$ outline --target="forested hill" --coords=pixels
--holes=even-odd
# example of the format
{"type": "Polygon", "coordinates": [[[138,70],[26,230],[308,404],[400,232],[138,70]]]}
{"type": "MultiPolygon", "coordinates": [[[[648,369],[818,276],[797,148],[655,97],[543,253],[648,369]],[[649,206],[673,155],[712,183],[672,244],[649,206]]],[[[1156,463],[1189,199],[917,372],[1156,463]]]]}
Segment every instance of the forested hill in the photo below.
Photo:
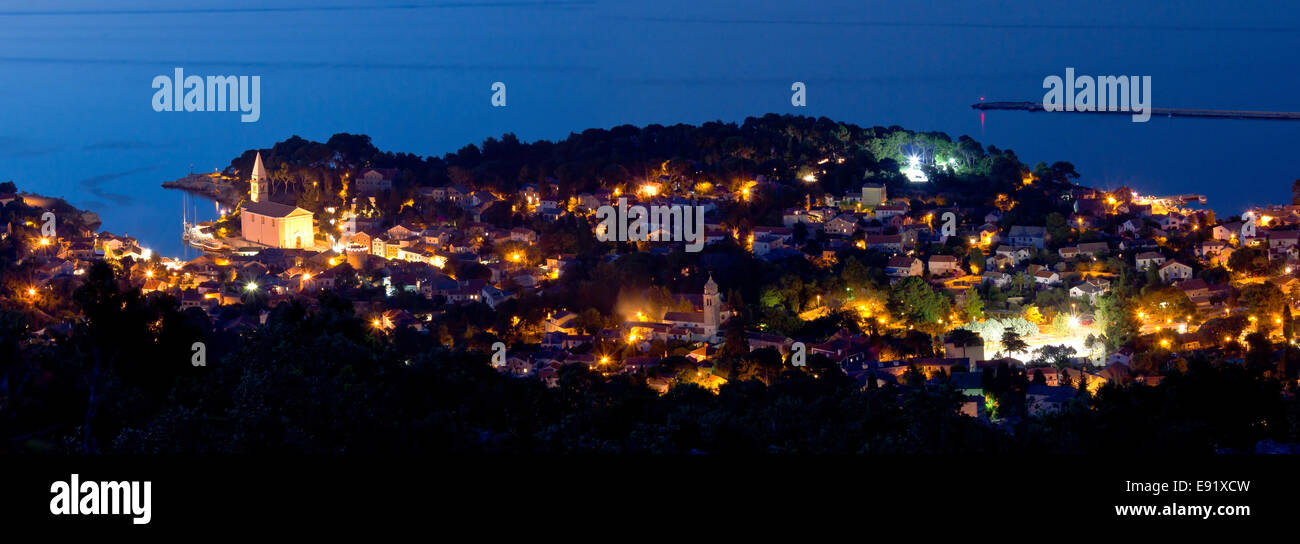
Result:
{"type": "MultiPolygon", "coordinates": [[[[1045,182],[1037,188],[1049,191],[1053,184],[1074,182],[1078,177],[1070,163],[1040,164],[1030,169],[1011,151],[983,145],[965,135],[954,140],[946,134],[909,131],[897,126],[867,128],[823,118],[770,114],[736,123],[711,122],[700,125],[624,125],[606,129],[589,129],[558,141],[522,142],[509,133],[437,158],[378,150],[368,136],[340,133],[321,143],[294,136],[261,152],[272,175],[289,189],[310,187],[320,181],[326,201],[339,191],[342,176],[361,167],[392,168],[399,172],[395,193],[411,192],[417,187],[456,184],[506,195],[528,184],[556,183],[561,197],[637,180],[664,179],[690,189],[701,185],[731,190],[761,177],[792,189],[782,196],[791,201],[856,191],[865,182],[887,184],[891,197],[924,194],[958,205],[987,205],[996,194],[1017,191],[1027,176],[1045,182]],[[932,182],[911,184],[900,172],[910,157],[919,157],[932,182]]],[[[248,150],[230,163],[225,173],[246,180],[257,150],[248,150]]]]}

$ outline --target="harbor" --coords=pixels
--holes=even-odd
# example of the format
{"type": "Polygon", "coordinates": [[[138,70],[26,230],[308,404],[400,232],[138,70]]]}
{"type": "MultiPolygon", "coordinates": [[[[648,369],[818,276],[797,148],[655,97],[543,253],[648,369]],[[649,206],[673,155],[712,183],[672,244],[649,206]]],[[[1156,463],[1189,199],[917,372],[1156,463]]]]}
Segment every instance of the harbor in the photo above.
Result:
{"type": "Polygon", "coordinates": [[[186,247],[206,253],[223,252],[237,246],[224,236],[218,222],[232,211],[228,206],[202,195],[191,194],[187,189],[182,192],[182,218],[181,239],[186,247]],[[206,208],[209,202],[212,206],[212,214],[201,213],[200,208],[206,208]],[[204,217],[214,217],[211,219],[200,219],[204,217]]]}
{"type": "MultiPolygon", "coordinates": [[[[1156,117],[1166,117],[1222,119],[1300,121],[1300,112],[1288,112],[1181,108],[1150,108],[1151,116],[1156,117]]],[[[982,101],[971,105],[973,109],[984,111],[999,110],[1041,112],[1047,111],[1041,102],[1023,101],[982,101]]],[[[1122,110],[1075,110],[1068,113],[1085,113],[1131,115],[1132,111],[1122,110]]]]}

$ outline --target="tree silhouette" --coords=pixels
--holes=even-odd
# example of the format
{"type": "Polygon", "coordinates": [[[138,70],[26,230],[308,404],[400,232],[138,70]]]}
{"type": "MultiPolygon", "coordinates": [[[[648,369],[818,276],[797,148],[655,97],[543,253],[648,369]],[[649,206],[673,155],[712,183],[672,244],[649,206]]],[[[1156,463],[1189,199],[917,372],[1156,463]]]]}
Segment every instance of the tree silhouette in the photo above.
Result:
{"type": "Polygon", "coordinates": [[[1029,346],[1014,329],[1008,327],[1003,333],[1000,340],[1005,352],[1009,354],[1018,353],[1027,353],[1029,346]]]}

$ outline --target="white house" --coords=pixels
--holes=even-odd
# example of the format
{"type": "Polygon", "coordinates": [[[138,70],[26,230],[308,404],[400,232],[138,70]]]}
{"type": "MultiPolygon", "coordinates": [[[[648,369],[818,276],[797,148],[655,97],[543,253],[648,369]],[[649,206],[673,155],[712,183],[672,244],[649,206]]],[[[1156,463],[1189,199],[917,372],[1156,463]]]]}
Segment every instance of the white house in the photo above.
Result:
{"type": "Polygon", "coordinates": [[[995,250],[995,256],[1003,256],[1011,261],[1012,266],[1017,266],[1023,261],[1031,258],[1031,250],[1027,247],[1017,247],[1002,245],[995,250]]]}
{"type": "Polygon", "coordinates": [[[836,217],[827,222],[825,228],[826,233],[831,234],[836,234],[844,236],[851,236],[857,229],[857,218],[849,214],[845,214],[836,217]]]}
{"type": "Polygon", "coordinates": [[[1197,246],[1197,253],[1199,257],[1206,258],[1210,257],[1221,252],[1226,248],[1230,247],[1224,242],[1217,240],[1208,240],[1197,246]]]}
{"type": "Polygon", "coordinates": [[[1268,236],[1269,249],[1295,247],[1300,241],[1300,231],[1269,231],[1268,236]]]}
{"type": "Polygon", "coordinates": [[[1134,219],[1129,219],[1123,223],[1118,227],[1117,232],[1120,234],[1127,232],[1132,233],[1136,235],[1143,228],[1143,224],[1140,220],[1134,219]]]}
{"type": "Polygon", "coordinates": [[[993,271],[986,271],[981,277],[982,283],[990,283],[999,288],[1004,288],[1011,282],[1011,275],[1003,272],[993,271]]]}
{"type": "Polygon", "coordinates": [[[1158,273],[1162,281],[1167,283],[1189,279],[1192,275],[1192,268],[1175,260],[1172,260],[1167,262],[1158,269],[1158,273]]]}
{"type": "Polygon", "coordinates": [[[1243,223],[1239,221],[1235,222],[1225,223],[1213,227],[1212,231],[1212,235],[1215,240],[1229,241],[1240,233],[1243,223]]]}
{"type": "Polygon", "coordinates": [[[755,237],[751,248],[754,255],[765,255],[774,250],[785,247],[785,240],[779,237],[771,235],[760,235],[755,237]]]}
{"type": "Polygon", "coordinates": [[[907,213],[908,209],[906,206],[894,204],[885,204],[875,207],[874,212],[876,217],[882,220],[892,217],[902,215],[907,213]]]}
{"type": "Polygon", "coordinates": [[[1091,304],[1095,304],[1097,297],[1105,294],[1108,290],[1092,282],[1085,282],[1071,288],[1069,293],[1072,298],[1087,298],[1091,304]]]}
{"type": "Polygon", "coordinates": [[[1034,276],[1035,283],[1042,285],[1055,285],[1060,283],[1060,278],[1057,272],[1047,269],[1043,269],[1035,273],[1034,276]]]}
{"type": "Polygon", "coordinates": [[[1135,259],[1136,267],[1140,270],[1145,270],[1149,268],[1158,267],[1164,264],[1166,261],[1165,257],[1161,254],[1157,252],[1144,252],[1138,254],[1135,259]]]}
{"type": "Polygon", "coordinates": [[[920,260],[912,257],[902,256],[899,256],[889,259],[886,269],[887,276],[899,278],[913,276],[920,276],[922,273],[922,264],[920,260]]]}
{"type": "Polygon", "coordinates": [[[397,173],[397,169],[386,169],[364,168],[357,175],[355,181],[356,194],[373,194],[385,190],[391,189],[397,173]]]}

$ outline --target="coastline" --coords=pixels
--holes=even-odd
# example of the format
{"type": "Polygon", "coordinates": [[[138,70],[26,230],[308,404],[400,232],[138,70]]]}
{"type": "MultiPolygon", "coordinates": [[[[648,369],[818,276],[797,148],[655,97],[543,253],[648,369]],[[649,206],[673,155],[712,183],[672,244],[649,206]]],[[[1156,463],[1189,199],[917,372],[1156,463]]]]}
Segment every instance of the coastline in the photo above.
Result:
{"type": "Polygon", "coordinates": [[[102,221],[97,212],[78,208],[70,204],[62,197],[54,197],[23,191],[16,193],[26,205],[50,210],[66,217],[76,217],[81,224],[90,229],[98,231],[102,226],[102,221]]]}
{"type": "Polygon", "coordinates": [[[209,198],[232,208],[236,206],[242,198],[242,192],[231,183],[224,181],[221,177],[214,174],[191,174],[180,179],[164,182],[160,185],[164,188],[182,190],[209,198]]]}

